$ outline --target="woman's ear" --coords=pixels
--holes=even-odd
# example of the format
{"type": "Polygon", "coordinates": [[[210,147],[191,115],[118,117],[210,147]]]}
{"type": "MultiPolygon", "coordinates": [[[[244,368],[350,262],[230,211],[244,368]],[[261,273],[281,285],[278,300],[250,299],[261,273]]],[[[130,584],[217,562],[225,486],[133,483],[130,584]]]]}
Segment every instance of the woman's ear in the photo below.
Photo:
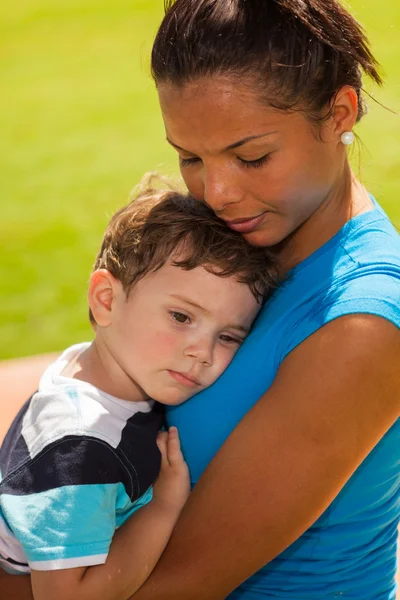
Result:
{"type": "Polygon", "coordinates": [[[340,142],[342,134],[346,132],[351,132],[357,120],[359,108],[357,93],[353,87],[346,85],[345,84],[337,93],[332,101],[331,110],[331,116],[333,128],[333,133],[338,142],[340,142]]]}
{"type": "Polygon", "coordinates": [[[103,327],[108,327],[112,322],[112,315],[113,303],[122,284],[106,269],[97,269],[92,274],[90,279],[88,295],[88,303],[94,318],[97,325],[103,327]]]}

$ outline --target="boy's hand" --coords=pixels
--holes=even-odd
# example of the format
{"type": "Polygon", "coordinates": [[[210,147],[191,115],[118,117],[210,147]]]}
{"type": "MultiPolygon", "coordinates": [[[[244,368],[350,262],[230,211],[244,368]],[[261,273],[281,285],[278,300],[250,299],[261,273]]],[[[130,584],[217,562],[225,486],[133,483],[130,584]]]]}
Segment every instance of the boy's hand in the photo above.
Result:
{"type": "MultiPolygon", "coordinates": [[[[181,452],[178,432],[175,427],[171,427],[168,432],[160,432],[156,441],[161,453],[161,467],[159,476],[153,488],[153,500],[132,515],[123,526],[115,532],[106,562],[95,566],[49,571],[32,571],[32,579],[34,598],[38,600],[70,600],[74,598],[81,600],[128,598],[135,594],[153,570],[168,542],[176,522],[190,492],[189,470],[181,452]]],[[[4,599],[0,590],[0,600],[4,599]]]]}
{"type": "Polygon", "coordinates": [[[164,505],[169,510],[175,511],[179,514],[189,495],[190,491],[190,480],[188,467],[183,457],[180,446],[178,431],[176,427],[170,427],[168,431],[159,432],[157,440],[157,444],[161,454],[161,466],[159,476],[154,485],[154,500],[164,505]]]}

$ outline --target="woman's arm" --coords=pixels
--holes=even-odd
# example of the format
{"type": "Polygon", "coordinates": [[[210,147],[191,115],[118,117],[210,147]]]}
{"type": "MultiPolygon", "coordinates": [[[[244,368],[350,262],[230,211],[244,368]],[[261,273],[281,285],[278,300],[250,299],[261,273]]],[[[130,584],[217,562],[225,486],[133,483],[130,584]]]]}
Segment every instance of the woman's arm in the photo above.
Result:
{"type": "Polygon", "coordinates": [[[379,317],[364,315],[353,315],[340,318],[328,324],[306,340],[285,359],[271,388],[244,418],[218,453],[200,480],[186,505],[168,546],[154,572],[133,599],[138,600],[222,600],[243,581],[291,544],[321,515],[368,453],[399,416],[400,398],[400,332],[395,326],[379,317]]]}
{"type": "Polygon", "coordinates": [[[8,575],[0,566],[0,596],[1,600],[34,600],[32,594],[30,576],[26,575],[8,575]]]}

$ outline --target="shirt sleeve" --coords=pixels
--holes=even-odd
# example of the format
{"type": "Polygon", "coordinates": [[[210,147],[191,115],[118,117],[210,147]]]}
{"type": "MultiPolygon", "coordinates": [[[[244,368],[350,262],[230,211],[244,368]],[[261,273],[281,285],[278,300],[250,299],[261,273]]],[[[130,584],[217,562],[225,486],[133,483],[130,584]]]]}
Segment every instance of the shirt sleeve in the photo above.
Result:
{"type": "Polygon", "coordinates": [[[395,276],[382,273],[373,273],[348,281],[340,282],[323,296],[319,295],[305,308],[301,316],[282,339],[282,344],[278,355],[279,365],[289,353],[308,337],[326,324],[342,316],[353,314],[368,314],[382,317],[400,328],[400,272],[395,276]]]}
{"type": "MultiPolygon", "coordinates": [[[[38,456],[27,462],[2,482],[1,509],[6,522],[21,544],[31,569],[50,570],[101,564],[105,562],[116,526],[116,502],[120,503],[122,484],[121,472],[126,470],[112,448],[100,440],[76,436],[69,436],[46,447],[38,456]]],[[[128,504],[130,499],[125,493],[128,504]]]]}

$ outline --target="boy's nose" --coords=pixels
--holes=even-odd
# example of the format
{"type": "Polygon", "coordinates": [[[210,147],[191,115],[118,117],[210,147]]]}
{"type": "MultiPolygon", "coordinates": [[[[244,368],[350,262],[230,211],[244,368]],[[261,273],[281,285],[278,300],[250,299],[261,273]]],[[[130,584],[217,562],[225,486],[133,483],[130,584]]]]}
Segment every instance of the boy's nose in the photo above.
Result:
{"type": "Polygon", "coordinates": [[[184,354],[195,359],[199,362],[207,366],[211,366],[213,363],[213,342],[209,340],[202,339],[188,346],[185,350],[184,354]]]}

